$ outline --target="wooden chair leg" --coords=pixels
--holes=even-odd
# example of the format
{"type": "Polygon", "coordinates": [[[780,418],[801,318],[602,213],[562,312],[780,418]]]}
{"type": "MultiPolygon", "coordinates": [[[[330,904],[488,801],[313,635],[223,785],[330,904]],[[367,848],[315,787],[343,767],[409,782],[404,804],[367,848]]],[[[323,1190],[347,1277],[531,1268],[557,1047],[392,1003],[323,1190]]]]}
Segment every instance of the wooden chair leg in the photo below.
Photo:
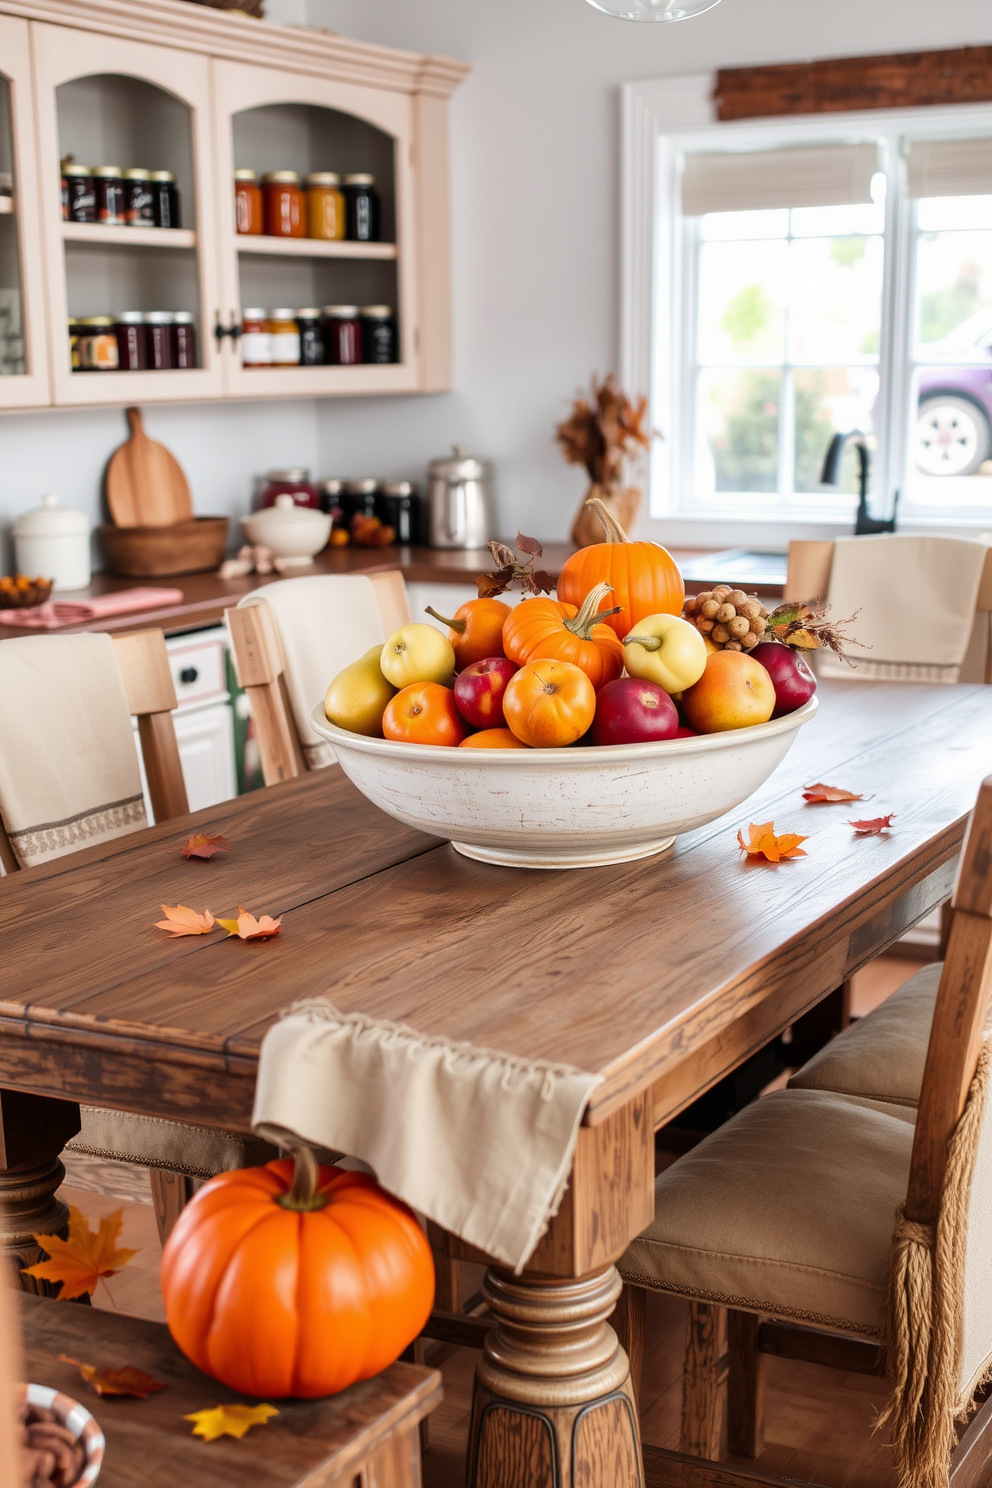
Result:
{"type": "Polygon", "coordinates": [[[463,1304],[461,1262],[434,1249],[433,1254],[435,1269],[435,1307],[442,1311],[452,1313],[461,1313],[463,1304]]]}
{"type": "Polygon", "coordinates": [[[703,1303],[690,1302],[684,1366],[680,1450],[687,1455],[715,1461],[719,1459],[721,1427],[722,1385],[726,1377],[724,1348],[726,1309],[703,1303]]]}
{"type": "Polygon", "coordinates": [[[625,1283],[611,1322],[621,1346],[627,1354],[630,1366],[630,1378],[635,1401],[639,1407],[643,1364],[646,1294],[644,1289],[625,1283]]]}
{"type": "Polygon", "coordinates": [[[728,1338],[728,1370],[727,1389],[728,1411],[728,1450],[731,1455],[754,1458],[762,1452],[764,1441],[765,1357],[759,1350],[760,1317],[755,1314],[729,1309],[727,1318],[728,1338]]]}
{"type": "Polygon", "coordinates": [[[163,1245],[168,1238],[182,1210],[192,1197],[195,1190],[195,1181],[182,1174],[166,1171],[151,1169],[149,1175],[152,1198],[159,1235],[163,1245]]]}

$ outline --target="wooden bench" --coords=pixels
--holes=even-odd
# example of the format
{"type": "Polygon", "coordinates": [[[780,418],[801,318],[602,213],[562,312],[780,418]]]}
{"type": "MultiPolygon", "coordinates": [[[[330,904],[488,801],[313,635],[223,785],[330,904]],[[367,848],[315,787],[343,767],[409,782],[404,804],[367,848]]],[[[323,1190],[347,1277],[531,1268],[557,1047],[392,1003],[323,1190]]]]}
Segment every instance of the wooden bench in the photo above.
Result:
{"type": "Polygon", "coordinates": [[[176,1348],[165,1325],[20,1293],[19,1303],[26,1377],[33,1382],[58,1388],[84,1404],[98,1420],[108,1443],[98,1488],[283,1488],[421,1488],[419,1424],[442,1399],[440,1372],[400,1362],[334,1396],[312,1402],[272,1402],[280,1412],[241,1440],[225,1436],[209,1443],[193,1435],[187,1413],[245,1399],[197,1371],[176,1348]],[[145,1400],[97,1396],[84,1385],[77,1369],[59,1360],[61,1354],[96,1366],[142,1368],[167,1388],[145,1400]]]}

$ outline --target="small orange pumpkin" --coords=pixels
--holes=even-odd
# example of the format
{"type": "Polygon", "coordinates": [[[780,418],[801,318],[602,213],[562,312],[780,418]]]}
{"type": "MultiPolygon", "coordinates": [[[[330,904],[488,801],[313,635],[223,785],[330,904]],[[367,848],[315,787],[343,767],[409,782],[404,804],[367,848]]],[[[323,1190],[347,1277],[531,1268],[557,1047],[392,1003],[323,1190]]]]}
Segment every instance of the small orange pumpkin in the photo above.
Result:
{"type": "Polygon", "coordinates": [[[586,504],[595,509],[605,529],[607,541],[581,549],[567,560],[559,575],[557,590],[559,601],[579,605],[595,584],[609,583],[619,612],[606,621],[621,639],[646,617],[661,613],[681,615],[685,596],[684,584],[678,566],[665,548],[652,542],[630,540],[607,506],[596,497],[586,504]]]}
{"type": "Polygon", "coordinates": [[[523,667],[510,679],[503,696],[504,715],[511,732],[525,744],[533,748],[567,747],[583,736],[592,725],[596,706],[596,693],[587,675],[571,663],[541,658],[523,667]]]}
{"type": "Polygon", "coordinates": [[[294,1160],[280,1159],[261,1167],[224,1172],[204,1185],[182,1212],[163,1250],[161,1281],[168,1326],[177,1345],[196,1367],[235,1390],[262,1399],[323,1397],[380,1372],[408,1346],[426,1323],[433,1303],[434,1275],[430,1246],[411,1211],[380,1188],[369,1175],[318,1166],[309,1149],[300,1146],[294,1160]]]}
{"type": "Polygon", "coordinates": [[[586,673],[596,690],[620,676],[623,666],[623,646],[619,638],[605,621],[614,611],[599,612],[599,606],[609,591],[610,585],[601,582],[584,596],[581,609],[577,611],[573,604],[540,597],[522,601],[510,614],[503,628],[503,644],[506,656],[521,665],[540,659],[550,659],[571,663],[586,673]]]}
{"type": "Polygon", "coordinates": [[[448,638],[455,652],[457,670],[461,670],[475,662],[503,655],[501,638],[503,626],[511,611],[511,606],[495,598],[480,598],[467,602],[458,608],[453,618],[444,617],[430,606],[426,607],[426,613],[450,628],[448,638]]]}

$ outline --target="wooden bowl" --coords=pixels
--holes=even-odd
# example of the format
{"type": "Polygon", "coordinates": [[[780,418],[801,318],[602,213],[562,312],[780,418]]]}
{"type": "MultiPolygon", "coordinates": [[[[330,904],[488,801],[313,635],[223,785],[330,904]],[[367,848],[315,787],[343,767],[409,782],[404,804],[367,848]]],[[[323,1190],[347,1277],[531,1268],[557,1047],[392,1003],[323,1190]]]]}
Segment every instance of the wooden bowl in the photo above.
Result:
{"type": "Polygon", "coordinates": [[[99,530],[110,569],[117,575],[132,577],[163,577],[215,570],[223,559],[229,523],[228,517],[199,517],[165,526],[151,527],[118,527],[112,524],[102,524],[99,530]]]}
{"type": "MultiPolygon", "coordinates": [[[[53,582],[47,579],[38,578],[29,580],[27,587],[18,588],[8,587],[6,580],[0,580],[0,609],[10,609],[33,608],[45,603],[50,598],[53,588],[53,582]]],[[[15,581],[25,576],[13,575],[15,581]]]]}

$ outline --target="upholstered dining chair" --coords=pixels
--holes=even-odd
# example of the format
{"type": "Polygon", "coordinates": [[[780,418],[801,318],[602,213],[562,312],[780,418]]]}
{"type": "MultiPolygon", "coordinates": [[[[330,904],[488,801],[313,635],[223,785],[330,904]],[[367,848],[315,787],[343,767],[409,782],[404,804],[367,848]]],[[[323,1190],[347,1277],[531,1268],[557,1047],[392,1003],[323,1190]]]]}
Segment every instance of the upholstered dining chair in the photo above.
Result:
{"type": "MultiPolygon", "coordinates": [[[[8,720],[0,723],[0,859],[6,872],[29,871],[39,863],[147,826],[131,720],[135,715],[150,799],[156,822],[187,814],[188,804],[171,713],[177,702],[162,631],[153,629],[121,635],[80,634],[9,639],[0,642],[0,690],[8,720]]],[[[278,1155],[269,1144],[211,1129],[85,1105],[80,1108],[81,1131],[67,1143],[68,1150],[148,1168],[159,1232],[164,1239],[199,1180],[278,1155]]]]}
{"type": "Polygon", "coordinates": [[[785,1486],[780,1479],[718,1465],[723,1385],[726,1381],[729,1452],[755,1458],[763,1447],[763,1356],[771,1353],[867,1374],[888,1373],[892,1392],[883,1418],[893,1441],[899,1488],[975,1488],[992,1480],[992,1400],[955,1440],[980,1388],[992,1379],[992,1117],[987,1100],[992,1051],[988,1028],[992,985],[992,776],[983,783],[968,832],[953,900],[950,930],[917,1107],[810,1088],[779,1090],[753,1103],[657,1178],[655,1220],[618,1263],[626,1285],[619,1329],[634,1362],[643,1356],[644,1293],[650,1289],[689,1298],[690,1311],[683,1385],[681,1454],[645,1449],[646,1482],[717,1488],[740,1482],[785,1486]]]}

